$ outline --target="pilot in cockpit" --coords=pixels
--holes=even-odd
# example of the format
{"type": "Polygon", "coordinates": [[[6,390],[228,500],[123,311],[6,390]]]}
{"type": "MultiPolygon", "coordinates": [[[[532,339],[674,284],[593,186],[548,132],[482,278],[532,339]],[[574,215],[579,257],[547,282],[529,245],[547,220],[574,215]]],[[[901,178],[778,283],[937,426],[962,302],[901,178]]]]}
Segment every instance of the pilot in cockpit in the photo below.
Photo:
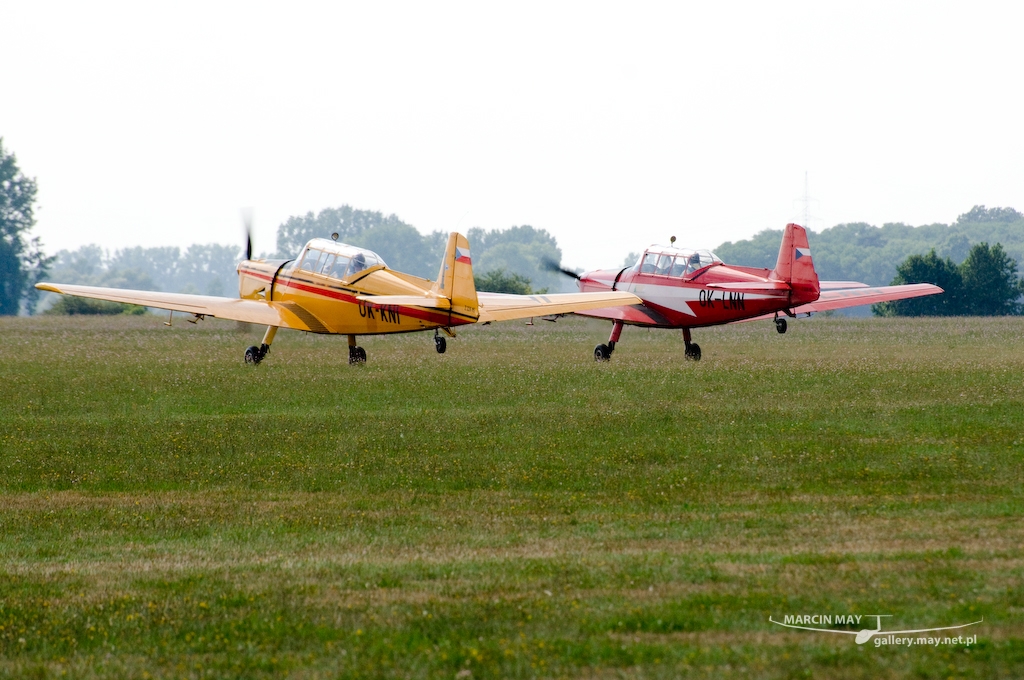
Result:
{"type": "Polygon", "coordinates": [[[350,275],[366,269],[366,261],[364,256],[361,252],[352,257],[351,264],[350,275]]]}
{"type": "Polygon", "coordinates": [[[694,253],[690,255],[688,266],[688,271],[695,271],[701,267],[700,256],[698,253],[694,252],[694,253]]]}

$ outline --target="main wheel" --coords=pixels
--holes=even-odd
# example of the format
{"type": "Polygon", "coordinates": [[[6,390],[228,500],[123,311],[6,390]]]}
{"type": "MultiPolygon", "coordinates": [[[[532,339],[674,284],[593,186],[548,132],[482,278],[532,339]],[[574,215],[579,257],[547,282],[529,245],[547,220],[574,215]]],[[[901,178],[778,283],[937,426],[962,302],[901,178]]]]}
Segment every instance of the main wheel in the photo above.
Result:
{"type": "Polygon", "coordinates": [[[701,358],[701,350],[699,345],[695,343],[691,343],[686,347],[685,354],[685,358],[688,360],[699,361],[701,358]]]}
{"type": "Polygon", "coordinates": [[[442,336],[438,335],[434,337],[436,351],[440,354],[444,354],[446,350],[446,339],[442,336]]]}
{"type": "Polygon", "coordinates": [[[594,355],[595,361],[609,361],[611,356],[611,351],[607,345],[603,344],[599,344],[594,351],[594,355]]]}
{"type": "Polygon", "coordinates": [[[350,347],[349,356],[349,364],[361,364],[366,362],[366,353],[364,349],[360,347],[354,346],[350,347]]]}
{"type": "Polygon", "coordinates": [[[787,320],[784,318],[777,318],[775,321],[776,329],[779,334],[784,334],[787,330],[787,320]]]}
{"type": "Polygon", "coordinates": [[[259,347],[255,346],[251,346],[245,350],[244,359],[247,364],[258,365],[263,358],[259,347]]]}

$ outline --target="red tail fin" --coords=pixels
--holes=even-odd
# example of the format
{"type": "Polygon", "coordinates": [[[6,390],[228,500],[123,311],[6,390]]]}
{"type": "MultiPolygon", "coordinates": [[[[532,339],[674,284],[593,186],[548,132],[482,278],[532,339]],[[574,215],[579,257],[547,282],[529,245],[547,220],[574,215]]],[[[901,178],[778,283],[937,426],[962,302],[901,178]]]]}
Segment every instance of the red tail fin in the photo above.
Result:
{"type": "Polygon", "coordinates": [[[813,263],[805,228],[791,223],[786,226],[783,237],[776,266],[772,273],[772,278],[789,282],[792,288],[791,301],[794,305],[816,301],[820,295],[819,282],[813,263]]]}

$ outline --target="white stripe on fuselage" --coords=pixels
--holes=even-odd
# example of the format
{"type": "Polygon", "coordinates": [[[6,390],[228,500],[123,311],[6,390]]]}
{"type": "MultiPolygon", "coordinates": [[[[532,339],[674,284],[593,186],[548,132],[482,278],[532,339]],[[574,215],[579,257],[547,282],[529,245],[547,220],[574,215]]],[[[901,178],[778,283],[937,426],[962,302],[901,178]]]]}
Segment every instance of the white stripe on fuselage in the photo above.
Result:
{"type": "MultiPolygon", "coordinates": [[[[711,289],[683,286],[671,286],[651,284],[635,284],[631,283],[619,288],[628,292],[633,292],[645,302],[650,302],[659,306],[696,317],[697,313],[692,310],[688,302],[700,302],[700,291],[706,291],[711,289]]],[[[781,299],[778,295],[741,291],[735,291],[743,293],[744,299],[752,300],[781,299]]],[[[712,291],[711,295],[715,292],[722,293],[721,291],[712,291]]]]}

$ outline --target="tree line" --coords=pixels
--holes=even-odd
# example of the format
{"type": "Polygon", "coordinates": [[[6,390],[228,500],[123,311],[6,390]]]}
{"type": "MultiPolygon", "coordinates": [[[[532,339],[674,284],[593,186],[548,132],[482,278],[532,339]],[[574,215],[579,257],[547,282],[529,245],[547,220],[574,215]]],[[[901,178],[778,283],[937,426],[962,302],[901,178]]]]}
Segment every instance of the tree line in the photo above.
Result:
{"type": "MultiPolygon", "coordinates": [[[[976,206],[952,223],[914,227],[901,223],[888,223],[879,228],[865,223],[842,224],[810,235],[815,264],[822,279],[862,281],[871,285],[914,282],[936,283],[947,291],[945,295],[874,306],[875,314],[1021,314],[1021,283],[1015,272],[1024,257],[1024,215],[1014,209],[976,206]]],[[[240,248],[216,244],[153,248],[129,247],[109,252],[93,244],[47,256],[39,239],[28,236],[34,222],[35,180],[24,176],[0,139],[0,315],[36,312],[39,300],[34,284],[44,279],[80,284],[229,296],[235,294],[237,262],[243,257],[240,248]]],[[[342,206],[290,218],[278,227],[275,252],[265,257],[294,258],[309,239],[338,233],[340,241],[374,250],[394,269],[434,280],[448,235],[439,230],[424,234],[394,215],[342,206]]],[[[543,266],[545,261],[561,261],[561,249],[548,231],[524,225],[501,229],[472,228],[467,231],[479,290],[523,293],[574,289],[572,282],[543,266]]],[[[774,265],[783,230],[764,230],[749,240],[722,243],[715,251],[725,262],[760,267],[774,265]]],[[[630,253],[624,266],[631,266],[638,255],[630,253]]]]}
{"type": "MultiPolygon", "coordinates": [[[[923,255],[934,249],[939,257],[952,259],[955,263],[964,261],[973,246],[979,243],[1000,244],[1006,254],[1019,264],[1024,261],[1024,215],[1012,208],[990,208],[975,206],[951,224],[937,223],[914,227],[903,223],[886,223],[881,228],[865,223],[845,223],[817,232],[809,231],[810,244],[819,277],[825,280],[856,280],[875,286],[887,285],[895,278],[897,266],[912,255],[923,255]]],[[[762,230],[751,239],[724,243],[714,250],[724,261],[741,265],[772,268],[776,260],[783,229],[762,230]]]]}
{"type": "MultiPolygon", "coordinates": [[[[276,257],[294,257],[309,239],[316,237],[330,238],[332,233],[339,233],[339,241],[372,250],[381,256],[391,268],[432,280],[436,278],[449,233],[439,230],[424,234],[395,215],[356,209],[348,205],[290,218],[278,228],[276,257]]],[[[489,286],[480,290],[511,286],[520,291],[524,280],[531,289],[559,290],[567,285],[559,275],[548,270],[543,265],[545,260],[561,261],[561,251],[555,238],[545,230],[523,225],[500,229],[470,228],[465,234],[470,244],[474,270],[478,275],[478,285],[489,286]]],[[[492,292],[513,292],[508,289],[492,292]]]]}
{"type": "MultiPolygon", "coordinates": [[[[943,287],[945,294],[873,305],[872,312],[877,315],[991,315],[1020,314],[1024,309],[1020,299],[1024,292],[1024,287],[1017,273],[1024,256],[1024,215],[1012,208],[988,208],[980,205],[961,215],[951,224],[933,224],[915,227],[900,223],[887,223],[880,228],[864,223],[841,224],[819,232],[808,231],[817,272],[822,280],[855,280],[875,286],[911,283],[930,283],[943,287]]],[[[776,260],[783,230],[764,230],[748,240],[724,243],[715,251],[724,261],[741,265],[771,268],[776,260]]]]}

